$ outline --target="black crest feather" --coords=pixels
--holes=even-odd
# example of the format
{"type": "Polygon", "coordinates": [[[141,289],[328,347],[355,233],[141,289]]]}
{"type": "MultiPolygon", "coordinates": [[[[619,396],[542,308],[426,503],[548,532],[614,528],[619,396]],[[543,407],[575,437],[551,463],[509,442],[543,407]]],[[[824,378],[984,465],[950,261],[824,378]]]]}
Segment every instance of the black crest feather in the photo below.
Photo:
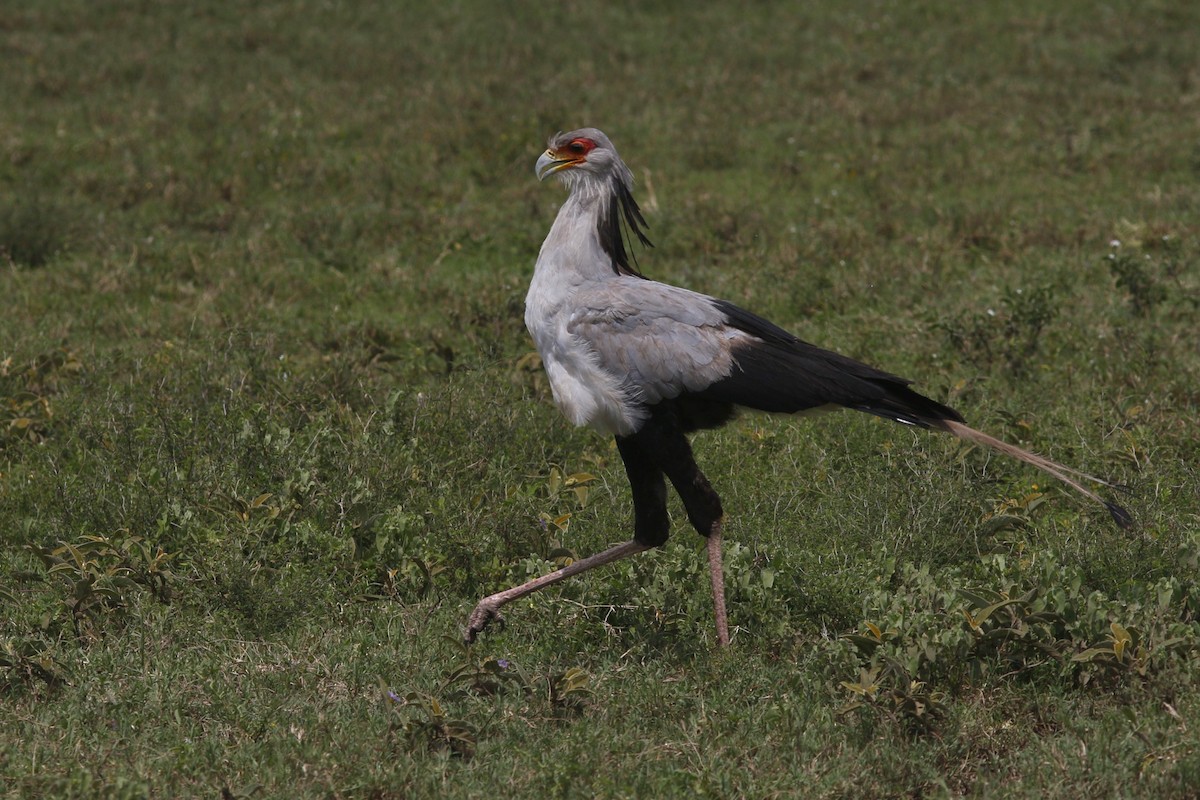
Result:
{"type": "Polygon", "coordinates": [[[627,240],[634,237],[644,246],[654,246],[644,231],[648,226],[627,184],[621,180],[613,180],[613,189],[599,223],[599,235],[601,246],[612,260],[614,271],[618,274],[625,274],[643,278],[631,248],[627,249],[627,240]]]}

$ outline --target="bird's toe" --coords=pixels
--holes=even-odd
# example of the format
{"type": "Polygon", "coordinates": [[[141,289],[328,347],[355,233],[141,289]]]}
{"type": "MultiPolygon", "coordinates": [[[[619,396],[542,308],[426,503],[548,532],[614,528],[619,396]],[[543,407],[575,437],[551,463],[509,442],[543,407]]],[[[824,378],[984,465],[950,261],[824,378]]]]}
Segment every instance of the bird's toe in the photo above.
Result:
{"type": "Polygon", "coordinates": [[[496,606],[481,601],[469,618],[467,627],[464,632],[464,640],[468,643],[474,643],[479,633],[483,632],[493,621],[497,622],[503,627],[504,621],[496,606]]]}

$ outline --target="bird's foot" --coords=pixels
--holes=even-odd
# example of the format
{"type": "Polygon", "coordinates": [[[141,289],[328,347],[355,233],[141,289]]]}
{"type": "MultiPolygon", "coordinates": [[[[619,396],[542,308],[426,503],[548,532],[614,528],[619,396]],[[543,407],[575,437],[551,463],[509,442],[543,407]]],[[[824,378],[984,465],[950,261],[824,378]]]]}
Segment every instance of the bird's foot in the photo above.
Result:
{"type": "Polygon", "coordinates": [[[467,626],[464,632],[464,640],[468,643],[473,643],[481,632],[486,629],[489,624],[494,621],[500,624],[503,629],[504,621],[499,611],[500,604],[493,601],[489,598],[484,598],[476,607],[469,617],[467,626]]]}

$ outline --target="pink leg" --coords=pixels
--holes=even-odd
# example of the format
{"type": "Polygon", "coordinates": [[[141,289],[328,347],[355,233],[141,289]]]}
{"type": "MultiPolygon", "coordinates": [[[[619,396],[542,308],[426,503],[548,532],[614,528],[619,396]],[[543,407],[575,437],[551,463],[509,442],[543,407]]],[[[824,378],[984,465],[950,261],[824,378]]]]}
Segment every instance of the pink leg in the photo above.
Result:
{"type": "Polygon", "coordinates": [[[709,559],[714,608],[716,623],[718,644],[722,647],[727,647],[730,641],[729,637],[725,599],[723,572],[721,520],[714,523],[707,539],[707,547],[709,559]]]}
{"type": "MultiPolygon", "coordinates": [[[[630,541],[573,563],[561,569],[518,586],[493,594],[481,600],[470,616],[464,634],[464,639],[468,642],[473,642],[479,633],[483,631],[491,621],[500,619],[499,609],[504,605],[534,592],[544,587],[589,570],[646,550],[650,548],[635,541],[630,541]]],[[[724,610],[722,597],[721,615],[723,619],[724,610]]]]}

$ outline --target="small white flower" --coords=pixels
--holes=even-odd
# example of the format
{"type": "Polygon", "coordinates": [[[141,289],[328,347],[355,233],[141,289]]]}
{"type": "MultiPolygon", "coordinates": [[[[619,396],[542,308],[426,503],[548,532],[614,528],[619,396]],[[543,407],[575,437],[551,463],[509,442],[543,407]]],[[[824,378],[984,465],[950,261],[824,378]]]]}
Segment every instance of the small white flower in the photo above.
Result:
{"type": "Polygon", "coordinates": [[[1111,248],[1120,248],[1121,244],[1120,240],[1114,239],[1109,242],[1111,248]]]}

